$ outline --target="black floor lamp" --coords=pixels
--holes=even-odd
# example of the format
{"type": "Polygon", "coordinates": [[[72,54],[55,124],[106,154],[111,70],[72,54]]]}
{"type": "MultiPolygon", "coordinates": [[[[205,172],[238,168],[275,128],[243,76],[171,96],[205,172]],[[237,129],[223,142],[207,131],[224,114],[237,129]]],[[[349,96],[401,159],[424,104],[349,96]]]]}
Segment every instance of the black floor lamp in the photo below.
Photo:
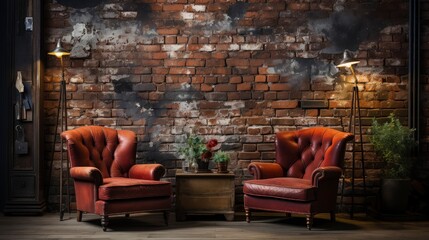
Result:
{"type": "MultiPolygon", "coordinates": [[[[58,131],[58,127],[60,124],[61,132],[65,131],[67,128],[67,103],[66,88],[66,84],[64,76],[64,70],[63,57],[71,54],[67,51],[61,46],[61,40],[59,38],[55,49],[48,53],[49,55],[53,55],[60,59],[62,72],[60,84],[60,89],[57,110],[57,114],[52,152],[50,169],[49,170],[49,180],[52,173],[53,160],[54,160],[55,145],[57,140],[58,131]]],[[[63,206],[63,145],[63,141],[60,136],[61,146],[60,150],[61,154],[60,160],[59,187],[59,201],[60,221],[64,220],[63,219],[65,209],[63,206]]],[[[68,179],[68,168],[66,172],[67,176],[66,182],[67,200],[67,208],[70,213],[70,199],[68,179]]],[[[66,164],[69,165],[68,158],[67,158],[66,164]]]]}
{"type": "MultiPolygon", "coordinates": [[[[352,133],[356,136],[356,127],[357,123],[356,120],[358,120],[359,133],[359,138],[361,158],[361,164],[363,183],[363,194],[366,198],[366,190],[365,171],[363,147],[362,128],[361,115],[359,97],[359,89],[357,85],[358,81],[354,70],[353,65],[358,64],[359,60],[353,58],[349,50],[345,50],[343,54],[343,59],[336,67],[343,68],[348,68],[351,72],[354,78],[354,83],[352,95],[352,100],[350,118],[348,131],[352,133]]],[[[352,189],[351,194],[351,204],[350,217],[353,218],[354,208],[355,182],[355,166],[356,144],[356,140],[353,141],[352,158],[352,168],[351,185],[352,189]]],[[[344,191],[344,180],[343,182],[342,187],[341,204],[342,200],[344,191]]]]}

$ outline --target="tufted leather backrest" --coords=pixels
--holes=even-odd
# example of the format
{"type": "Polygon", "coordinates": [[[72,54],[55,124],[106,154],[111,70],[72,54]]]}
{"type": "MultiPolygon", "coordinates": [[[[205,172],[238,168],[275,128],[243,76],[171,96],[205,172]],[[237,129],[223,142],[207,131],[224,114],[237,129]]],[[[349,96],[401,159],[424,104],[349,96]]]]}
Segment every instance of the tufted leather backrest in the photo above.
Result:
{"type": "Polygon", "coordinates": [[[128,177],[128,170],[135,164],[136,150],[136,136],[134,132],[127,130],[117,130],[109,128],[97,126],[87,126],[65,131],[61,134],[62,138],[66,140],[71,167],[84,166],[90,166],[98,168],[101,171],[103,178],[110,177],[128,177]]]}
{"type": "Polygon", "coordinates": [[[278,132],[276,135],[275,145],[276,149],[276,162],[282,166],[285,176],[290,177],[302,178],[311,180],[312,173],[316,168],[326,166],[333,166],[342,167],[343,165],[346,143],[353,138],[352,134],[339,131],[334,129],[322,127],[316,127],[289,132],[278,132]]]}

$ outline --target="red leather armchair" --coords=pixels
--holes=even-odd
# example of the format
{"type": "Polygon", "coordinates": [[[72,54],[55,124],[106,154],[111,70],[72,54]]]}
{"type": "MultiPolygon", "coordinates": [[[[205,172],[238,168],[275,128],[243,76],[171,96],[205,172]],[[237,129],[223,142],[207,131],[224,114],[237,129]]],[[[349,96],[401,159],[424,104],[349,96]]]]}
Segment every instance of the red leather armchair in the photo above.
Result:
{"type": "Polygon", "coordinates": [[[61,137],[67,142],[68,154],[71,165],[70,173],[74,181],[77,210],[77,221],[81,221],[83,212],[93,213],[101,215],[101,222],[104,232],[108,226],[109,215],[123,214],[127,216],[131,213],[150,211],[163,211],[165,221],[168,225],[168,215],[171,208],[171,197],[172,191],[170,182],[159,181],[165,172],[165,168],[159,164],[135,164],[136,150],[136,137],[134,132],[127,130],[117,130],[96,126],[86,126],[63,132],[61,137]]]}
{"type": "Polygon", "coordinates": [[[303,214],[307,215],[307,228],[311,230],[314,214],[325,212],[331,212],[331,220],[335,222],[335,212],[338,184],[341,175],[346,145],[347,141],[353,140],[354,135],[323,127],[311,128],[288,132],[280,132],[276,134],[275,144],[276,154],[276,163],[252,162],[248,168],[255,179],[244,182],[243,190],[244,194],[244,206],[246,214],[246,221],[250,223],[251,209],[280,212],[303,214]]]}

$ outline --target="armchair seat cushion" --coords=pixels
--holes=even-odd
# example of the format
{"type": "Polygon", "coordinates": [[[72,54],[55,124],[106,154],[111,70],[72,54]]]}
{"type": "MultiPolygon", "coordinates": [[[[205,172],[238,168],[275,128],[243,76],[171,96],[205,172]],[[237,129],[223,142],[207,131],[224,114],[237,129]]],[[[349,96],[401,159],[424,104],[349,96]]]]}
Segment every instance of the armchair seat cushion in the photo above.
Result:
{"type": "Polygon", "coordinates": [[[169,197],[171,194],[171,182],[161,181],[147,180],[137,179],[118,177],[112,177],[103,179],[103,184],[99,186],[98,196],[100,200],[116,200],[133,199],[140,198],[163,197],[169,197]]]}
{"type": "Polygon", "coordinates": [[[244,182],[243,192],[246,194],[255,196],[272,198],[276,198],[297,201],[315,201],[315,196],[316,188],[312,184],[310,180],[297,178],[285,177],[278,178],[274,178],[254,180],[249,180],[244,182]]]}

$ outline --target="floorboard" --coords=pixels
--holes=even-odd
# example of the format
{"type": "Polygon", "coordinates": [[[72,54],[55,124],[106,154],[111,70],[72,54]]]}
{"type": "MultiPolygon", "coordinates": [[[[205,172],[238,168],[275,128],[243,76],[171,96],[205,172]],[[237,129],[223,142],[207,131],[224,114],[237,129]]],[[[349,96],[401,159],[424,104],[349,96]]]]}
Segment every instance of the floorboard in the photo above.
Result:
{"type": "Polygon", "coordinates": [[[128,218],[117,216],[111,218],[107,232],[102,231],[99,216],[84,213],[82,222],[76,222],[75,213],[65,215],[65,220],[59,221],[59,214],[47,213],[42,216],[0,216],[0,239],[59,239],[63,240],[74,239],[133,239],[174,239],[179,240],[184,239],[221,239],[225,240],[250,239],[260,239],[264,240],[275,239],[312,239],[316,237],[324,239],[336,239],[340,240],[351,239],[387,239],[391,240],[398,239],[428,239],[429,231],[429,221],[409,221],[405,222],[397,221],[392,222],[386,221],[380,221],[363,215],[356,215],[354,219],[350,219],[347,214],[337,214],[337,223],[330,223],[328,214],[322,214],[316,215],[313,228],[310,232],[306,229],[304,217],[297,215],[287,218],[283,215],[254,213],[252,223],[245,223],[243,214],[237,214],[235,221],[229,222],[224,219],[222,215],[204,216],[190,216],[186,221],[176,222],[174,214],[170,214],[170,226],[164,226],[162,214],[134,214],[128,218]]]}

